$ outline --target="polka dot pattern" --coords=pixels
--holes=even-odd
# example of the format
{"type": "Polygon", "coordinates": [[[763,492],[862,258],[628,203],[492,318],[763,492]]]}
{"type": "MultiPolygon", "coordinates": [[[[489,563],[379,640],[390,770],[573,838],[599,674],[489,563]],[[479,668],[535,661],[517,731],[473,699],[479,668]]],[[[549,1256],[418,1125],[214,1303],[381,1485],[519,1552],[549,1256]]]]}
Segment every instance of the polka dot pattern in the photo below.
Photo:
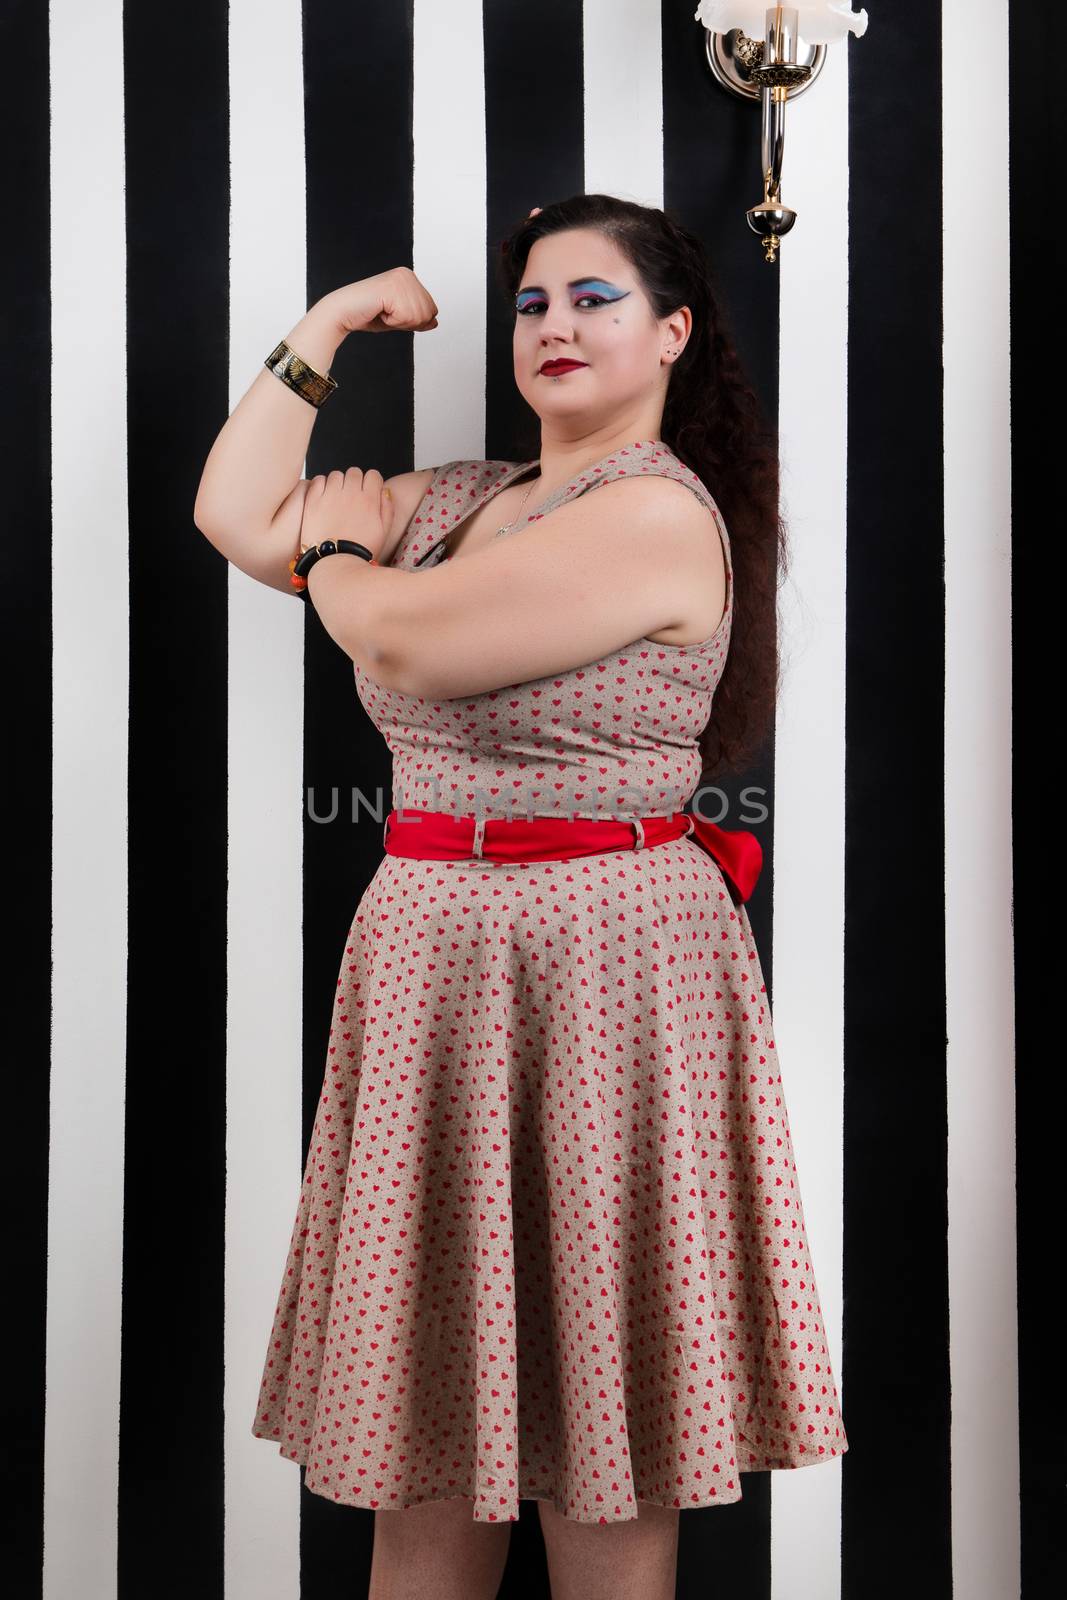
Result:
{"type": "MultiPolygon", "coordinates": [[[[799,1467],[841,1457],[848,1447],[815,1283],[767,994],[746,908],[733,905],[719,866],[692,838],[651,847],[550,862],[423,861],[386,855],[360,900],[341,961],[323,1082],[251,1432],[306,1468],[306,1488],[337,1502],[373,1510],[467,1495],[478,1521],[516,1520],[521,1498],[545,1499],[581,1523],[633,1520],[639,1499],[681,1509],[738,1501],[741,1471],[799,1467]]],[[[386,692],[359,672],[356,685],[406,779],[438,779],[441,810],[491,769],[504,782],[543,770],[545,815],[586,798],[582,780],[625,787],[631,816],[680,810],[700,778],[693,751],[726,655],[733,580],[719,631],[697,647],[631,647],[583,671],[439,706],[386,692]],[[537,692],[564,707],[558,738],[533,718],[537,692]]],[[[393,560],[409,567],[480,500],[523,467],[466,461],[443,466],[393,560]]],[[[624,468],[688,473],[659,440],[638,443],[624,468]]]]}

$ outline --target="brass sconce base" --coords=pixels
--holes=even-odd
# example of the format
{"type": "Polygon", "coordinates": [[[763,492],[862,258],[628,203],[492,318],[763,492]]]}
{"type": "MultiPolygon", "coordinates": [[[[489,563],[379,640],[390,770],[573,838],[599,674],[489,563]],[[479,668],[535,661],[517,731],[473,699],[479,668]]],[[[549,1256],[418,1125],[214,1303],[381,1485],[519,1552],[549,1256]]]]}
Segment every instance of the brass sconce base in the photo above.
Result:
{"type": "Polygon", "coordinates": [[[797,40],[797,61],[763,69],[764,41],[749,38],[738,28],[724,34],[705,31],[705,49],[710,70],[722,87],[741,98],[758,101],[764,84],[785,83],[789,98],[794,100],[814,82],[822,68],[828,47],[824,45],[804,46],[797,40]],[[786,78],[765,77],[764,73],[789,73],[786,78]]]}

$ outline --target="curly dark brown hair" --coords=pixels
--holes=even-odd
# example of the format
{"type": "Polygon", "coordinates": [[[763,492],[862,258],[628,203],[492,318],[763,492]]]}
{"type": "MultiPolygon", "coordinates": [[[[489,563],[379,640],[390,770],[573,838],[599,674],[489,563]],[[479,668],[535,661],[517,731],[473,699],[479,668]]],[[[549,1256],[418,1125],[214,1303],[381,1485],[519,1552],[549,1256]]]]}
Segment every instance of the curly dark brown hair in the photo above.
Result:
{"type": "MultiPolygon", "coordinates": [[[[777,601],[779,585],[787,567],[786,527],[779,511],[779,441],[740,365],[703,244],[666,211],[596,192],[558,201],[523,221],[500,242],[497,254],[499,282],[510,302],[514,302],[532,245],[543,236],[574,228],[598,229],[609,237],[634,267],[657,320],[687,305],[693,318],[689,339],[671,371],[659,436],[701,480],[719,507],[729,535],[734,573],[734,613],[727,662],[715,694],[711,717],[699,741],[704,776],[745,770],[761,750],[773,724],[780,683],[777,601]]],[[[538,456],[540,444],[517,440],[516,460],[538,456]]]]}

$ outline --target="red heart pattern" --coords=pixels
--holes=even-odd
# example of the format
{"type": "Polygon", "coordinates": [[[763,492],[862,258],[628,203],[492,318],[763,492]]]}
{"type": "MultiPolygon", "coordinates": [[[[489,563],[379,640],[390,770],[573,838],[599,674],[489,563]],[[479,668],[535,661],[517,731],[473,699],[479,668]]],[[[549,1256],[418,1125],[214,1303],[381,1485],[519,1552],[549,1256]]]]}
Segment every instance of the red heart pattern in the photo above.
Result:
{"type": "MultiPolygon", "coordinates": [[[[478,1521],[516,1520],[521,1498],[544,1498],[581,1523],[633,1520],[639,1499],[682,1509],[740,1500],[740,1473],[831,1461],[848,1451],[811,1260],[766,989],[746,907],[733,905],[718,865],[691,837],[653,847],[550,862],[434,861],[385,856],[358,904],[340,968],[326,1066],[251,1432],[305,1467],[309,1491],[370,1510],[467,1495],[478,1521]]],[[[623,784],[638,816],[682,810],[701,776],[697,745],[727,653],[733,595],[727,536],[716,511],[730,578],[726,613],[713,639],[682,648],[641,642],[583,669],[458,702],[433,703],[386,691],[356,669],[357,692],[394,754],[393,804],[465,811],[464,796],[530,787],[536,814],[605,815],[604,796],[623,784]],[[541,696],[560,712],[552,734],[534,716],[541,696]]],[[[440,468],[393,561],[408,566],[521,466],[455,461],[440,468]]],[[[639,441],[599,467],[676,475],[715,508],[703,484],[659,441],[639,441]]],[[[539,510],[608,479],[591,468],[539,510]]]]}

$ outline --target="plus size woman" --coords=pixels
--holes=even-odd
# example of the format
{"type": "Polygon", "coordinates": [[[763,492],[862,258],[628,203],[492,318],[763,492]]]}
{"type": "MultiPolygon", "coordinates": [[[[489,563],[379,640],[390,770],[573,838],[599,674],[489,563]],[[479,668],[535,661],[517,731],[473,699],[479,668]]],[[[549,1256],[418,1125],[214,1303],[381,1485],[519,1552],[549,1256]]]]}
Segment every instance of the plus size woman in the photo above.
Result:
{"type": "Polygon", "coordinates": [[[222,430],[203,473],[196,525],[241,570],[306,602],[351,661],[356,694],[393,755],[393,790],[381,864],[359,901],[340,962],[324,1079],[250,1431],[304,1468],[309,1491],[376,1514],[370,1595],[492,1600],[522,1498],[538,1501],[554,1600],[674,1596],[679,1511],[737,1502],[743,1473],[836,1460],[848,1449],[811,1260],[768,999],[745,904],[760,869],[754,836],[683,813],[704,780],[745,767],[770,728],[777,685],[776,587],[783,554],[774,443],[736,363],[699,242],[662,211],[596,194],[533,210],[500,247],[500,277],[514,312],[514,378],[540,434],[516,460],[453,459],[390,479],[355,466],[299,480],[316,408],[333,392],[327,369],[347,333],[436,329],[437,304],[406,267],[333,291],[291,330],[222,430]]]}

